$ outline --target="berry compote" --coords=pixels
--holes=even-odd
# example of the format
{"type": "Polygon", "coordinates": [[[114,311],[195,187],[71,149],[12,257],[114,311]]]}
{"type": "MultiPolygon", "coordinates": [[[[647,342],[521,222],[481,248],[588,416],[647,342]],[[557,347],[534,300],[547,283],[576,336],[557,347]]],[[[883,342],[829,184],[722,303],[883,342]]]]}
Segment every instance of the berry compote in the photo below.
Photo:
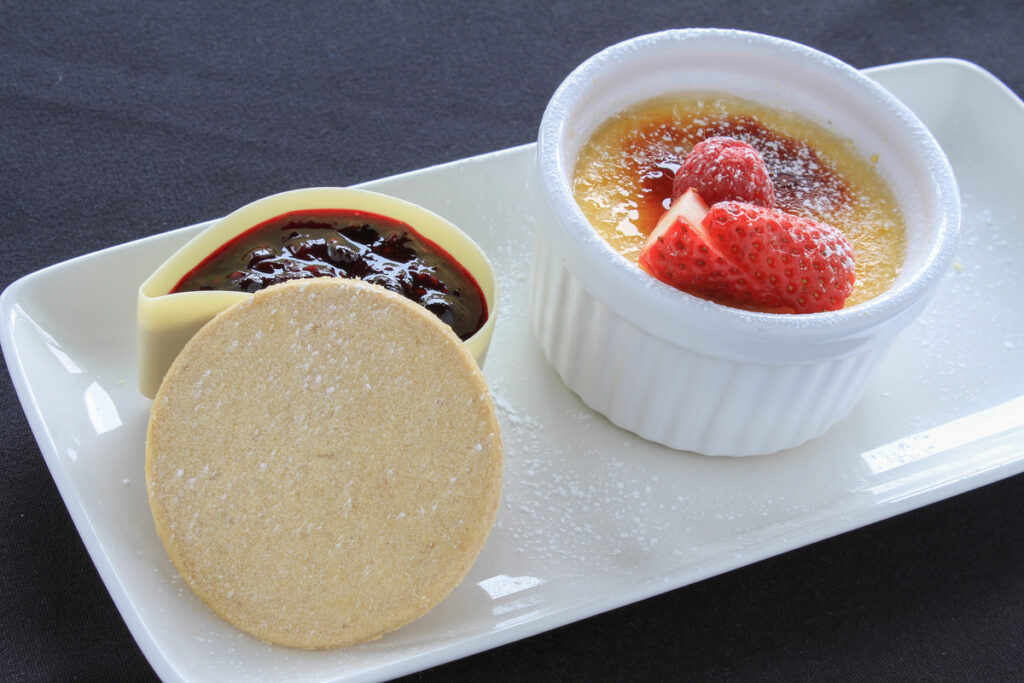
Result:
{"type": "Polygon", "coordinates": [[[466,340],[484,325],[488,312],[484,295],[472,275],[440,246],[416,232],[411,226],[391,218],[362,211],[318,209],[286,213],[257,225],[223,245],[183,277],[171,293],[205,290],[221,290],[253,292],[287,280],[322,277],[342,277],[359,279],[382,286],[423,306],[451,327],[461,339],[466,340]]]}

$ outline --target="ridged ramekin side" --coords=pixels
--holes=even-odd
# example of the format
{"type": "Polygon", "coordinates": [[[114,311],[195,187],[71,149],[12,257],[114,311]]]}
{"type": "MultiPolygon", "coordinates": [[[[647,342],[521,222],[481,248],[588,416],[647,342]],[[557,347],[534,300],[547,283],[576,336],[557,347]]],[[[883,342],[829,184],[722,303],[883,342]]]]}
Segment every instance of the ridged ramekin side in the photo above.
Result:
{"type": "Polygon", "coordinates": [[[896,336],[844,357],[820,363],[793,364],[741,363],[697,353],[665,341],[628,322],[587,291],[539,233],[534,256],[531,313],[535,334],[548,360],[567,386],[591,408],[604,415],[613,423],[650,440],[677,449],[712,455],[744,456],[770,453],[799,445],[822,434],[844,417],[862,394],[871,371],[896,336]]]}

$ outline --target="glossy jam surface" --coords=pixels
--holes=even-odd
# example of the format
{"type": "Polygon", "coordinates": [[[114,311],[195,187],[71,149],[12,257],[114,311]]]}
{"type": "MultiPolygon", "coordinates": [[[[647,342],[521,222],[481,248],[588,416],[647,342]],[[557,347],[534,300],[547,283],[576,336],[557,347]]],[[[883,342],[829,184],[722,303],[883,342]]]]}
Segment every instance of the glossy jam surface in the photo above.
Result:
{"type": "Polygon", "coordinates": [[[874,168],[877,158],[863,159],[847,140],[804,118],[733,97],[714,93],[681,95],[644,102],[606,121],[583,146],[576,164],[573,187],[577,203],[596,230],[617,251],[635,263],[644,242],[671,201],[673,175],[695,143],[712,136],[729,136],[748,142],[761,153],[774,185],[778,209],[830,224],[842,231],[854,246],[857,282],[845,306],[864,302],[888,289],[900,272],[906,253],[906,228],[902,213],[888,185],[874,168]]]}
{"type": "Polygon", "coordinates": [[[479,285],[467,270],[438,245],[418,233],[407,224],[380,215],[350,210],[313,210],[291,212],[259,224],[225,244],[183,277],[171,293],[206,290],[253,292],[287,280],[321,277],[343,277],[359,279],[385,287],[427,308],[452,328],[461,339],[466,340],[482,327],[487,318],[487,304],[479,285]]]}

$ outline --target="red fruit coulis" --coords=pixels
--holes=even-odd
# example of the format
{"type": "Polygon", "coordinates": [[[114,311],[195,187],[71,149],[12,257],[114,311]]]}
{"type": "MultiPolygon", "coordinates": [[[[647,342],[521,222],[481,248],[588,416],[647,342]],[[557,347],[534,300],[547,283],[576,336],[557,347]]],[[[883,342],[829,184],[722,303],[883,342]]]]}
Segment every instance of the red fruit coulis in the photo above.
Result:
{"type": "Polygon", "coordinates": [[[486,300],[477,282],[467,270],[440,246],[416,232],[411,226],[391,218],[362,211],[321,209],[290,212],[258,224],[220,247],[184,276],[173,289],[171,293],[206,290],[253,292],[287,280],[321,277],[342,277],[359,279],[385,287],[423,306],[451,327],[461,339],[466,340],[482,327],[488,316],[486,300]]]}

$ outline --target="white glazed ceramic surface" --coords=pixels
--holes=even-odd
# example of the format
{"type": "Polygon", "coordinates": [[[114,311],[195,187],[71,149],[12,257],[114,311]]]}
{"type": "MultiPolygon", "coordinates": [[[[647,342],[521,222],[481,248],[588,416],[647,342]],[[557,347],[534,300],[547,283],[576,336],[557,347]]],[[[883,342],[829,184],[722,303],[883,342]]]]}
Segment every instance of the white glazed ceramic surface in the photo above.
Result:
{"type": "Polygon", "coordinates": [[[539,224],[534,276],[533,325],[549,360],[565,381],[587,404],[621,426],[659,443],[712,455],[770,454],[819,436],[848,413],[893,338],[921,311],[953,255],[959,221],[959,199],[955,179],[944,154],[929,132],[906,107],[871,80],[833,57],[788,41],[746,32],[709,29],[688,29],[641,36],[599,52],[569,75],[552,97],[541,124],[537,155],[541,181],[556,220],[539,224]],[[573,199],[570,182],[579,148],[603,121],[633,104],[667,93],[720,91],[806,116],[850,140],[865,159],[878,154],[877,168],[894,190],[908,224],[908,255],[900,275],[890,291],[866,303],[837,312],[793,316],[746,312],[711,303],[670,288],[629,264],[594,231],[573,199]]]}
{"type": "Polygon", "coordinates": [[[12,378],[45,461],[105,585],[137,642],[161,678],[167,681],[359,681],[387,679],[488,649],[730,570],[1024,471],[1024,309],[1018,300],[1024,260],[1023,214],[1015,198],[1024,176],[1015,160],[1024,156],[1024,105],[990,75],[964,62],[941,60],[874,69],[870,73],[909,104],[929,125],[952,159],[963,189],[965,222],[956,268],[948,270],[932,303],[895,343],[850,416],[821,439],[765,458],[710,458],[680,453],[625,432],[582,404],[545,361],[528,325],[532,224],[551,219],[535,179],[534,145],[525,146],[369,183],[367,187],[416,202],[450,218],[480,244],[496,268],[503,300],[485,370],[498,410],[507,457],[503,498],[494,530],[468,577],[442,603],[420,620],[371,644],[323,652],[303,652],[267,645],[231,627],[208,609],[179,579],[153,528],[144,486],[144,444],[149,405],[135,387],[135,309],[137,285],[203,225],[158,235],[53,266],[15,282],[0,296],[0,339],[12,378]]]}

